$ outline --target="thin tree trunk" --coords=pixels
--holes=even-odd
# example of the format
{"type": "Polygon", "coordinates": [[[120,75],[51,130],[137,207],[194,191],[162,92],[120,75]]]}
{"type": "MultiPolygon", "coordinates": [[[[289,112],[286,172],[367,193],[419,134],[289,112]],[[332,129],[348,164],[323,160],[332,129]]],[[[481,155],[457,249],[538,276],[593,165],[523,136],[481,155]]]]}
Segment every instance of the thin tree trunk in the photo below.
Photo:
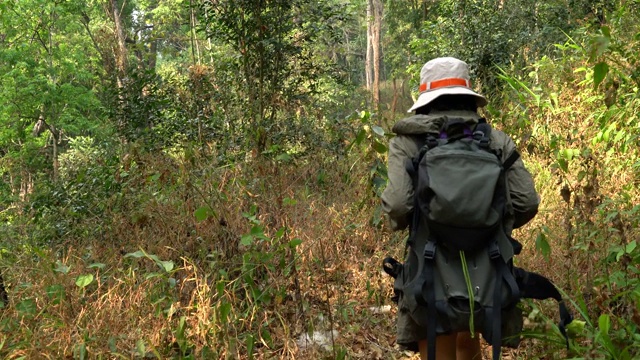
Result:
{"type": "Polygon", "coordinates": [[[192,60],[195,65],[195,63],[199,64],[201,63],[200,56],[200,52],[196,37],[196,19],[195,10],[193,5],[192,0],[190,2],[190,27],[191,27],[190,31],[192,51],[192,60]]]}
{"type": "Polygon", "coordinates": [[[51,130],[52,138],[52,146],[53,168],[53,178],[56,179],[58,178],[59,168],[58,150],[59,132],[52,126],[51,125],[52,132],[51,130]]]}
{"type": "Polygon", "coordinates": [[[404,90],[404,86],[405,80],[403,79],[400,85],[400,88],[397,87],[397,79],[393,78],[393,88],[394,90],[393,97],[391,105],[391,113],[392,117],[394,116],[396,111],[398,99],[401,93],[404,93],[403,88],[404,90]]]}
{"type": "Polygon", "coordinates": [[[365,74],[366,88],[371,91],[373,79],[372,74],[373,64],[373,44],[372,40],[373,24],[373,0],[368,0],[367,5],[367,43],[365,61],[365,74]]]}
{"type": "MultiPolygon", "coordinates": [[[[46,109],[43,103],[40,108],[40,112],[39,121],[42,121],[43,124],[48,127],[51,133],[53,140],[53,145],[52,162],[53,172],[52,177],[55,181],[58,177],[58,170],[59,166],[57,148],[57,138],[54,126],[46,123],[45,116],[46,109]]],[[[53,10],[50,15],[51,17],[51,25],[49,29],[49,36],[48,40],[49,44],[48,49],[48,66],[50,70],[49,73],[49,80],[54,86],[57,82],[55,75],[53,57],[53,32],[54,30],[55,14],[53,10]]],[[[50,108],[49,110],[49,114],[53,114],[50,108]]]]}
{"type": "Polygon", "coordinates": [[[118,85],[122,86],[121,79],[125,74],[126,68],[126,63],[127,51],[125,41],[125,37],[121,17],[120,11],[117,4],[116,0],[110,0],[111,10],[115,26],[115,32],[117,44],[116,61],[117,66],[119,74],[118,79],[118,85]]]}
{"type": "Polygon", "coordinates": [[[373,108],[377,110],[379,106],[380,100],[381,57],[381,34],[383,10],[382,0],[373,0],[373,17],[374,15],[373,24],[372,42],[373,54],[373,82],[372,86],[373,108]]]}
{"type": "Polygon", "coordinates": [[[464,48],[466,43],[465,25],[466,5],[466,0],[462,0],[460,1],[459,22],[460,26],[461,42],[461,47],[464,48]]]}

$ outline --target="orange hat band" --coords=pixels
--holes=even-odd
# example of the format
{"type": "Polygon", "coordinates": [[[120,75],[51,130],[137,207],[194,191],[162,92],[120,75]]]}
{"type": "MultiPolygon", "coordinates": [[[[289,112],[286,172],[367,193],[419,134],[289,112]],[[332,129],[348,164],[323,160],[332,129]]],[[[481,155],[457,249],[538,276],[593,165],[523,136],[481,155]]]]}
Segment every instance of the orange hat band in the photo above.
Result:
{"type": "Polygon", "coordinates": [[[422,92],[432,90],[439,88],[453,86],[463,86],[468,88],[472,88],[469,80],[461,78],[446,78],[448,79],[443,79],[435,81],[420,84],[419,90],[422,92]]]}

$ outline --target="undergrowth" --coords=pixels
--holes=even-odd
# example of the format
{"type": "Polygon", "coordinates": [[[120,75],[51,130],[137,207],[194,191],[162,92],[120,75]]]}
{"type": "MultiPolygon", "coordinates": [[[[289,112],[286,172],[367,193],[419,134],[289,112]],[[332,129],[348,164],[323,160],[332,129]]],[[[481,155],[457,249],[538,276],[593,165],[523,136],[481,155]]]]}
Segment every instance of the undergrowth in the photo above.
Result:
{"type": "MultiPolygon", "coordinates": [[[[390,243],[389,236],[370,223],[377,201],[368,183],[367,164],[357,156],[334,161],[320,155],[303,158],[284,157],[246,162],[238,166],[211,166],[210,157],[189,150],[160,156],[130,152],[119,157],[119,162],[93,168],[93,174],[101,180],[108,174],[122,191],[94,200],[108,205],[86,210],[88,215],[79,216],[67,211],[52,212],[53,206],[25,210],[21,218],[7,219],[15,225],[5,232],[1,269],[11,297],[0,314],[2,358],[177,358],[336,358],[379,354],[378,359],[401,353],[393,348],[393,318],[376,310],[379,305],[387,304],[390,290],[378,267],[389,250],[403,247],[397,239],[390,243]],[[304,333],[337,330],[336,335],[324,348],[298,341],[304,333]]],[[[90,192],[95,190],[85,185],[87,173],[68,179],[72,185],[90,192]]],[[[49,200],[72,204],[75,190],[49,200]]]]}

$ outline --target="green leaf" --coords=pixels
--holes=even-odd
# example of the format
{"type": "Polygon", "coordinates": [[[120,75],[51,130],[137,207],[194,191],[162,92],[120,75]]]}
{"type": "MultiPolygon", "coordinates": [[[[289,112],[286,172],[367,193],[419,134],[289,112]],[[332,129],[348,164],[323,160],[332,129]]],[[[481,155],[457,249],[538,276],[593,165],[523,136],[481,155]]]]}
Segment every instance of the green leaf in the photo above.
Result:
{"type": "Polygon", "coordinates": [[[286,163],[291,161],[292,159],[292,158],[289,154],[285,153],[278,155],[276,158],[277,161],[285,162],[286,163]]]}
{"type": "Polygon", "coordinates": [[[599,317],[598,321],[600,332],[603,334],[608,334],[610,329],[611,321],[609,315],[605,314],[603,314],[599,317]]]}
{"type": "Polygon", "coordinates": [[[566,329],[568,334],[570,338],[574,338],[583,333],[584,331],[585,326],[586,322],[584,321],[574,319],[567,327],[566,329]]]}
{"type": "Polygon", "coordinates": [[[123,256],[126,258],[131,257],[135,258],[139,258],[146,257],[146,253],[144,251],[140,250],[137,251],[133,253],[129,253],[123,256]]]}
{"type": "Polygon", "coordinates": [[[387,149],[386,145],[383,144],[377,140],[375,140],[372,144],[373,149],[378,153],[383,154],[387,153],[387,149]]]}
{"type": "Polygon", "coordinates": [[[220,304],[219,309],[220,319],[221,323],[226,323],[229,315],[231,311],[231,304],[227,302],[224,302],[220,304]]]}
{"type": "Polygon", "coordinates": [[[34,299],[28,298],[30,299],[25,299],[21,301],[16,304],[16,310],[22,315],[35,315],[37,310],[37,308],[36,303],[34,299]]]}
{"type": "Polygon", "coordinates": [[[266,343],[267,346],[272,347],[273,345],[273,340],[268,328],[266,326],[262,328],[261,332],[261,336],[262,340],[266,343]]]}
{"type": "Polygon", "coordinates": [[[541,251],[542,255],[547,259],[548,259],[551,251],[550,246],[547,240],[546,234],[543,232],[541,232],[537,235],[536,240],[536,248],[541,251]]]}
{"type": "Polygon", "coordinates": [[[611,328],[611,317],[607,314],[602,314],[598,320],[598,324],[599,330],[597,340],[602,347],[606,348],[613,357],[613,358],[617,358],[617,351],[615,345],[613,344],[609,335],[609,332],[611,328]]]}
{"type": "Polygon", "coordinates": [[[59,304],[64,297],[65,292],[64,291],[64,287],[60,285],[56,284],[46,287],[46,292],[47,296],[51,301],[54,304],[59,304]]]}
{"type": "Polygon", "coordinates": [[[302,240],[298,238],[293,238],[289,243],[289,247],[293,249],[294,248],[298,246],[302,243],[302,240]]]}
{"type": "Polygon", "coordinates": [[[380,136],[384,136],[385,134],[385,133],[384,129],[379,126],[375,125],[374,124],[371,128],[375,134],[379,135],[380,136]]]}
{"type": "Polygon", "coordinates": [[[58,273],[66,274],[70,271],[70,267],[64,264],[59,260],[57,261],[56,262],[56,266],[54,269],[55,272],[60,272],[58,273]]]}
{"type": "MultiPolygon", "coordinates": [[[[147,280],[155,278],[163,276],[162,275],[161,273],[155,272],[149,272],[151,273],[146,273],[144,277],[146,281],[147,280]]],[[[158,301],[157,299],[156,301],[158,301]]]]}
{"type": "Polygon", "coordinates": [[[637,242],[638,241],[634,240],[630,242],[626,245],[626,253],[631,253],[636,249],[637,245],[637,242]]]}
{"type": "Polygon", "coordinates": [[[254,236],[260,236],[264,234],[264,231],[262,226],[256,225],[257,226],[253,226],[250,233],[254,236]]]}
{"type": "Polygon", "coordinates": [[[600,62],[594,66],[594,89],[597,89],[601,82],[603,81],[607,74],[609,70],[609,66],[604,62],[600,62]]]}
{"type": "Polygon", "coordinates": [[[626,133],[624,129],[622,129],[616,133],[616,135],[613,140],[613,143],[617,143],[620,142],[621,139],[626,136],[626,133]]]}
{"type": "Polygon", "coordinates": [[[174,265],[173,261],[163,261],[159,260],[155,262],[166,272],[170,272],[174,269],[174,265]]]}
{"type": "Polygon", "coordinates": [[[197,221],[203,221],[207,219],[212,216],[215,216],[215,212],[209,207],[208,206],[204,206],[199,208],[194,211],[194,215],[197,221]]]}
{"type": "Polygon", "coordinates": [[[253,355],[255,343],[255,339],[253,335],[249,334],[246,339],[246,350],[249,356],[249,360],[253,359],[253,355]]]}
{"type": "Polygon", "coordinates": [[[297,200],[287,197],[286,196],[283,200],[283,205],[288,206],[295,205],[297,204],[297,200]]]}
{"type": "Polygon", "coordinates": [[[88,268],[93,268],[104,269],[106,266],[106,264],[102,263],[93,263],[89,265],[88,268]]]}
{"type": "Polygon", "coordinates": [[[363,110],[360,114],[360,120],[362,123],[366,123],[369,119],[371,117],[371,113],[363,110]]]}
{"type": "Polygon", "coordinates": [[[146,354],[146,346],[144,340],[140,339],[136,341],[136,349],[137,355],[141,356],[145,356],[146,354]]]}
{"type": "Polygon", "coordinates": [[[354,144],[356,145],[360,145],[364,140],[366,138],[366,134],[367,134],[365,129],[361,129],[357,135],[355,141],[354,139],[354,144]]]}
{"type": "Polygon", "coordinates": [[[254,237],[250,234],[246,234],[241,236],[240,244],[244,246],[250,246],[253,242],[254,237]]]}
{"type": "Polygon", "coordinates": [[[273,237],[274,239],[278,239],[283,238],[281,237],[285,234],[286,228],[284,227],[280,227],[276,233],[275,233],[273,237]]]}
{"type": "Polygon", "coordinates": [[[83,274],[85,275],[80,275],[76,280],[76,282],[75,282],[78,287],[83,288],[87,286],[93,282],[94,278],[95,277],[91,274],[83,274]]]}
{"type": "Polygon", "coordinates": [[[557,161],[558,164],[563,171],[566,172],[568,171],[568,162],[567,160],[562,158],[558,158],[557,161]]]}

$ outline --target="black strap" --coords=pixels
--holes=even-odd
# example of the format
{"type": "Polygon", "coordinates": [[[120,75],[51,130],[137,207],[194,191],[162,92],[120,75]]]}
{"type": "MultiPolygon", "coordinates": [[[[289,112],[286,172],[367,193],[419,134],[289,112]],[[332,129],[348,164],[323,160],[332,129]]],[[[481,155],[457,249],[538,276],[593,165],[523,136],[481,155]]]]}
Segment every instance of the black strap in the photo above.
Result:
{"type": "Polygon", "coordinates": [[[558,325],[558,327],[562,335],[564,336],[567,350],[569,350],[569,339],[566,331],[566,327],[573,321],[573,317],[562,300],[558,302],[559,306],[560,322],[558,325]]]}
{"type": "Polygon", "coordinates": [[[494,290],[493,319],[492,318],[493,324],[492,338],[493,360],[499,360],[501,353],[502,336],[501,332],[502,322],[502,279],[501,269],[498,267],[496,267],[496,281],[494,286],[494,290]]]}
{"type": "Polygon", "coordinates": [[[503,167],[505,171],[509,169],[515,162],[520,156],[519,152],[516,150],[514,150],[508,157],[503,164],[503,167]]]}
{"type": "Polygon", "coordinates": [[[569,348],[569,340],[566,332],[566,328],[573,320],[572,316],[565,304],[560,293],[553,283],[547,278],[537,273],[525,271],[524,269],[519,268],[515,268],[514,271],[518,285],[522,292],[522,297],[541,300],[552,298],[558,302],[560,319],[558,326],[561,333],[565,338],[567,350],[569,348]]]}
{"type": "Polygon", "coordinates": [[[427,310],[427,359],[436,359],[437,318],[434,273],[436,245],[434,241],[429,241],[425,244],[424,257],[424,272],[425,280],[422,286],[422,290],[421,294],[422,301],[426,302],[427,310]]]}
{"type": "Polygon", "coordinates": [[[520,292],[518,284],[509,267],[505,262],[500,252],[497,241],[489,247],[489,256],[496,270],[496,282],[494,286],[493,322],[492,337],[493,359],[500,360],[502,340],[502,307],[511,306],[519,301],[520,297],[520,292]],[[510,302],[504,305],[502,301],[502,296],[503,280],[507,284],[510,294],[509,298],[510,302]]]}
{"type": "Polygon", "coordinates": [[[400,273],[402,269],[403,265],[395,259],[391,257],[386,257],[383,261],[383,268],[384,272],[395,279],[397,278],[400,273]]]}

